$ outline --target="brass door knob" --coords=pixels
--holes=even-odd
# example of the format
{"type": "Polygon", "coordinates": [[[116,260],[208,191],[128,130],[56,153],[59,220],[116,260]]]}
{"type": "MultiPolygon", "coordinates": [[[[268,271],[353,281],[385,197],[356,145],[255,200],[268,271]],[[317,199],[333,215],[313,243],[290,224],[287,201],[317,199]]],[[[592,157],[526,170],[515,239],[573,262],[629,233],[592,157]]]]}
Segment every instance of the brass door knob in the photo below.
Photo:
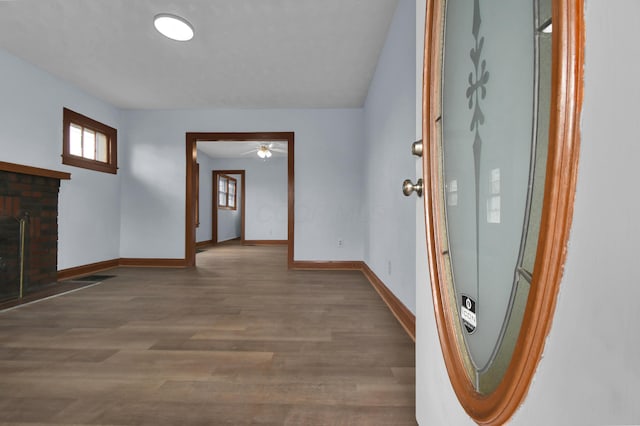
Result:
{"type": "Polygon", "coordinates": [[[406,179],[403,183],[402,187],[404,195],[406,196],[410,196],[413,192],[416,192],[419,197],[421,197],[423,192],[423,180],[420,178],[414,185],[410,179],[406,179]]]}

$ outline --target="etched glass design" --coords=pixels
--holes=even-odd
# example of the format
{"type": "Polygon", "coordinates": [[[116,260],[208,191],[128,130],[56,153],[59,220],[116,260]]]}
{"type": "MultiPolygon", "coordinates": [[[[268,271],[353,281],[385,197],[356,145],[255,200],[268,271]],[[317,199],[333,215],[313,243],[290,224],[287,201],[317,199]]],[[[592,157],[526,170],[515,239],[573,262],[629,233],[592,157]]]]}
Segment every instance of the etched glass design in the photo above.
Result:
{"type": "Polygon", "coordinates": [[[489,392],[496,387],[508,365],[519,330],[535,258],[544,183],[548,130],[550,71],[540,71],[550,61],[550,51],[540,47],[541,37],[547,37],[550,46],[551,34],[541,35],[538,29],[548,18],[540,16],[540,10],[550,11],[549,0],[540,8],[537,1],[525,0],[502,1],[496,0],[447,0],[442,86],[442,153],[443,183],[442,194],[445,198],[446,235],[458,310],[468,354],[475,373],[474,382],[478,391],[489,392]],[[469,327],[469,317],[476,323],[469,327]],[[549,56],[540,60],[540,54],[549,56]]]}

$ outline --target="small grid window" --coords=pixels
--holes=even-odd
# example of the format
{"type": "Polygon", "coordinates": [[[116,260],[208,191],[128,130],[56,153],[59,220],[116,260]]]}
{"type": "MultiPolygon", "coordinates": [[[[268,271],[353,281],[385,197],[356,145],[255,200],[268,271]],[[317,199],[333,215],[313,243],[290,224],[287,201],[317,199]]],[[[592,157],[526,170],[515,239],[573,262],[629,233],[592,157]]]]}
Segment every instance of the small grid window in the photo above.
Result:
{"type": "Polygon", "coordinates": [[[234,180],[230,180],[228,183],[228,194],[227,192],[228,207],[233,208],[235,209],[236,205],[236,183],[235,178],[234,180]]]}
{"type": "Polygon", "coordinates": [[[218,182],[218,208],[225,209],[236,210],[237,179],[226,175],[219,175],[218,182]]]}
{"type": "Polygon", "coordinates": [[[63,112],[63,164],[116,174],[117,170],[117,130],[90,118],[65,108],[63,112]]]}

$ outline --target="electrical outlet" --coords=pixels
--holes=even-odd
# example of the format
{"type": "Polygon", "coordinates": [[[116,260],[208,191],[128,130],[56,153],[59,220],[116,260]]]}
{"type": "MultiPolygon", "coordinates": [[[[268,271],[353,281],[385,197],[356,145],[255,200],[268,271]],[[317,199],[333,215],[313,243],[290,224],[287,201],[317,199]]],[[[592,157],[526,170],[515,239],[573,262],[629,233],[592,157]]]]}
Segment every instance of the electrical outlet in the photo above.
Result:
{"type": "Polygon", "coordinates": [[[338,239],[337,244],[338,248],[343,248],[344,244],[344,241],[342,239],[338,239]]]}
{"type": "Polygon", "coordinates": [[[392,262],[389,260],[387,263],[388,275],[391,275],[392,273],[392,262]]]}

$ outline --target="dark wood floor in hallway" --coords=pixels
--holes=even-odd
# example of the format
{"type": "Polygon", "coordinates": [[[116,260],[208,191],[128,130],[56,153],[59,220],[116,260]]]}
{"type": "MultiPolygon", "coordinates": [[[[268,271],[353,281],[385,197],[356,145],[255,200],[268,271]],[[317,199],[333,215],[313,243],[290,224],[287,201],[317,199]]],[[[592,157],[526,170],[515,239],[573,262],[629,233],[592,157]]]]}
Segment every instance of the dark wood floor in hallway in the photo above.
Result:
{"type": "Polygon", "coordinates": [[[287,271],[286,266],[286,247],[243,247],[233,244],[210,249],[196,255],[198,267],[190,270],[121,268],[107,272],[117,276],[95,286],[0,313],[0,424],[168,425],[415,425],[415,346],[363,275],[355,271],[287,271]]]}

